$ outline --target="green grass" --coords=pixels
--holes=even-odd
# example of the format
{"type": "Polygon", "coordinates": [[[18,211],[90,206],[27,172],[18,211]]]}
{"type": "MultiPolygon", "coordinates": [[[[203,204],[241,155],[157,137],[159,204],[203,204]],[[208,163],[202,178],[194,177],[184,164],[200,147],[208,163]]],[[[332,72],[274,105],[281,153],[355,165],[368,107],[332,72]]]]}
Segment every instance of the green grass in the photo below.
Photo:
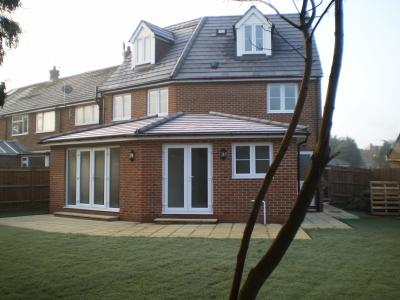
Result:
{"type": "MultiPolygon", "coordinates": [[[[48,233],[0,226],[0,299],[7,299],[223,299],[227,298],[239,240],[231,240],[113,237],[101,237],[48,233]]],[[[308,230],[314,240],[308,241],[295,241],[282,262],[260,293],[260,299],[400,299],[400,219],[364,216],[359,220],[348,221],[354,230],[308,230]]],[[[271,242],[255,240],[252,244],[248,265],[254,264],[271,242]]]]}

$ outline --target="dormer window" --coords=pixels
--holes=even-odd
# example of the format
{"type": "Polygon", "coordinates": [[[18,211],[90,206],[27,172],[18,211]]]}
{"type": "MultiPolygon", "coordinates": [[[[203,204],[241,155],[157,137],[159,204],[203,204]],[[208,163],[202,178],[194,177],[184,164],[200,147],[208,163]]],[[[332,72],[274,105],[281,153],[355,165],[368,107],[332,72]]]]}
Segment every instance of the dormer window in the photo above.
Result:
{"type": "Polygon", "coordinates": [[[151,36],[145,36],[145,37],[137,39],[135,44],[136,48],[135,47],[136,56],[135,54],[136,65],[144,64],[147,63],[151,63],[151,36]]]}
{"type": "Polygon", "coordinates": [[[244,29],[244,35],[245,53],[252,53],[259,52],[263,53],[264,47],[264,30],[262,25],[246,25],[244,29]]]}
{"type": "Polygon", "coordinates": [[[155,64],[161,54],[162,55],[170,45],[174,43],[174,37],[173,33],[165,29],[161,28],[146,21],[141,21],[129,41],[131,42],[133,47],[132,58],[132,69],[139,65],[150,64],[155,64]]]}
{"type": "Polygon", "coordinates": [[[272,23],[253,5],[235,25],[237,48],[237,56],[250,55],[255,54],[259,54],[272,55],[272,50],[271,39],[272,23]]]}

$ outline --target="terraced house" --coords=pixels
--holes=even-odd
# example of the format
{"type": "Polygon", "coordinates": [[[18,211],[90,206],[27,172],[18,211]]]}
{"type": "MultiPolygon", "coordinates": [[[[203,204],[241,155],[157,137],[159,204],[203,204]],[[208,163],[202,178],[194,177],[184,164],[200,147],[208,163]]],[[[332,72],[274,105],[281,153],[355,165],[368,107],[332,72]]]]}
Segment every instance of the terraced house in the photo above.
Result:
{"type": "MultiPolygon", "coordinates": [[[[162,28],[145,21],[140,22],[130,38],[131,47],[125,51],[123,62],[99,88],[98,100],[101,125],[43,138],[40,144],[51,149],[51,187],[50,211],[55,212],[69,212],[114,215],[127,220],[144,221],[180,219],[210,219],[222,221],[245,221],[263,177],[275,154],[292,117],[305,61],[292,47],[303,48],[302,35],[275,15],[264,15],[253,6],[242,16],[205,17],[162,28]]],[[[315,61],[313,66],[311,87],[303,116],[284,160],[265,200],[267,222],[284,222],[295,200],[312,149],[315,143],[320,119],[320,80],[322,73],[316,46],[314,46],[315,61]]],[[[317,196],[312,205],[318,209],[323,208],[317,196]]],[[[297,15],[286,15],[293,20],[297,15]]]]}

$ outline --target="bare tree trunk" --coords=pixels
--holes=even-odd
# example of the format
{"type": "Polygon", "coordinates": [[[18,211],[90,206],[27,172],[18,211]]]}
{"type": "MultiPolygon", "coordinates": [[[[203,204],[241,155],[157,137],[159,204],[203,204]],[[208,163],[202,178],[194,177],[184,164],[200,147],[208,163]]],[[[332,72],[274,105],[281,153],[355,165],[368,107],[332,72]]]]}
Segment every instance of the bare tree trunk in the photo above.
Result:
{"type": "Polygon", "coordinates": [[[310,26],[312,22],[306,22],[306,16],[307,0],[304,0],[303,8],[300,14],[300,24],[297,28],[301,30],[304,38],[305,56],[305,64],[303,76],[296,107],[291,121],[283,139],[279,149],[265,177],[261,187],[255,199],[252,210],[246,225],[237,258],[237,262],[236,266],[230,294],[230,300],[236,300],[238,297],[246,258],[254,226],[256,222],[260,207],[276,172],[286,153],[294,134],[299,121],[307,97],[309,82],[311,77],[312,65],[312,38],[310,35],[310,26]]]}
{"type": "Polygon", "coordinates": [[[246,300],[255,299],[261,287],[274,270],[281,260],[291,243],[306,214],[309,204],[316,189],[320,178],[325,167],[329,160],[329,140],[337,88],[339,79],[343,50],[343,7],[342,0],[335,0],[335,46],[324,110],[321,128],[318,139],[318,143],[311,160],[311,165],[307,174],[306,178],[294,207],[290,214],[289,218],[282,228],[277,237],[267,252],[258,263],[250,272],[239,294],[239,299],[246,300]]]}

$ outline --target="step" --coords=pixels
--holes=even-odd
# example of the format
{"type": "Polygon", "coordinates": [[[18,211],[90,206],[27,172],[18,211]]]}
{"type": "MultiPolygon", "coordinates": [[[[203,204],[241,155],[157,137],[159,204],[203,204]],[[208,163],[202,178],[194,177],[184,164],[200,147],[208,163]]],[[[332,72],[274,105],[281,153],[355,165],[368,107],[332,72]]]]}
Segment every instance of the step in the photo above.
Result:
{"type": "Polygon", "coordinates": [[[157,218],[153,220],[154,223],[163,224],[214,224],[218,223],[218,219],[205,218],[201,219],[197,218],[157,218]]]}
{"type": "Polygon", "coordinates": [[[117,216],[90,214],[85,213],[65,212],[54,212],[53,215],[59,217],[75,218],[82,219],[94,220],[103,221],[115,221],[119,220],[119,217],[117,216]]]}

